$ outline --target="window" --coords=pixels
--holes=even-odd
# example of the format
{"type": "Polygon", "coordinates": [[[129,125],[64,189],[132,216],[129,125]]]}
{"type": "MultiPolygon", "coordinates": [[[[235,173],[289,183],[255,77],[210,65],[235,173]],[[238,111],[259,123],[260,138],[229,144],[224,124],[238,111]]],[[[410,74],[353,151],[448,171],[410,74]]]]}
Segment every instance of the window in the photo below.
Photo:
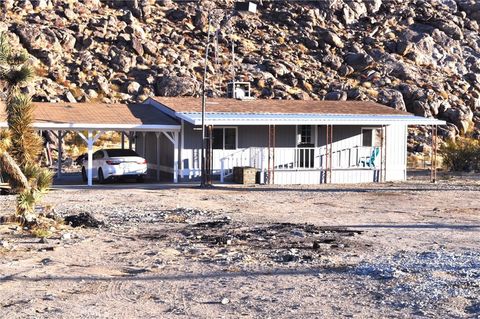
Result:
{"type": "Polygon", "coordinates": [[[362,129],[362,146],[367,147],[372,146],[372,129],[362,129]]]}
{"type": "Polygon", "coordinates": [[[212,145],[213,149],[219,149],[232,150],[237,148],[237,128],[214,128],[212,131],[212,139],[213,137],[212,145]]]}
{"type": "Polygon", "coordinates": [[[376,146],[374,147],[379,147],[381,146],[382,134],[382,130],[377,128],[364,128],[366,129],[362,129],[362,146],[367,147],[376,146]]]}
{"type": "Polygon", "coordinates": [[[313,127],[310,125],[299,125],[297,129],[298,146],[308,147],[312,147],[314,146],[313,127]]]}
{"type": "Polygon", "coordinates": [[[299,141],[303,144],[311,144],[312,140],[312,127],[309,125],[301,125],[301,141],[299,141]]]}
{"type": "Polygon", "coordinates": [[[134,151],[129,149],[108,149],[106,151],[109,157],[118,157],[127,156],[136,157],[140,156],[134,151]]]}
{"type": "Polygon", "coordinates": [[[104,158],[104,154],[102,150],[100,150],[96,152],[93,155],[93,159],[96,160],[104,158]]]}

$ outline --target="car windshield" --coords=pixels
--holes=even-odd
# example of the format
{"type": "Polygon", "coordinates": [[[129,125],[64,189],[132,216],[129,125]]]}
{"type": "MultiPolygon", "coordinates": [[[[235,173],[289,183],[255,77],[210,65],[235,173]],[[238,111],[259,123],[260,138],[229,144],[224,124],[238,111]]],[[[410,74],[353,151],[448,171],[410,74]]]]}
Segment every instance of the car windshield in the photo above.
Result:
{"type": "Polygon", "coordinates": [[[135,151],[128,149],[109,149],[104,151],[108,152],[107,153],[109,157],[123,157],[127,156],[128,157],[139,156],[135,151]]]}

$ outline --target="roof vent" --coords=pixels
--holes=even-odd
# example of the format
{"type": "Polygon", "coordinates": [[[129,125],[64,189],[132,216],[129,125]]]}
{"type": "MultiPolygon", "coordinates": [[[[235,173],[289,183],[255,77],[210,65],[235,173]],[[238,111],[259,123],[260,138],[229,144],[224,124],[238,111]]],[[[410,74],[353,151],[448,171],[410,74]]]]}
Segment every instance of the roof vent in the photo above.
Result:
{"type": "Polygon", "coordinates": [[[250,92],[250,83],[248,82],[229,82],[227,86],[227,94],[228,98],[242,99],[250,99],[252,98],[250,92]]]}

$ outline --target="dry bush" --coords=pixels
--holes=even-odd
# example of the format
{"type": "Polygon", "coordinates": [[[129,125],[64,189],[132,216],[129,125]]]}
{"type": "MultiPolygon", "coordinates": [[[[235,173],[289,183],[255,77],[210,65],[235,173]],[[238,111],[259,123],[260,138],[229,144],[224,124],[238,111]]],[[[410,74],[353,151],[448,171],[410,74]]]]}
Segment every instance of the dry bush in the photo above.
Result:
{"type": "Polygon", "coordinates": [[[442,154],[444,166],[451,171],[461,171],[465,172],[480,171],[480,141],[469,137],[465,137],[461,138],[457,138],[456,141],[449,141],[440,147],[440,154],[442,154]]]}

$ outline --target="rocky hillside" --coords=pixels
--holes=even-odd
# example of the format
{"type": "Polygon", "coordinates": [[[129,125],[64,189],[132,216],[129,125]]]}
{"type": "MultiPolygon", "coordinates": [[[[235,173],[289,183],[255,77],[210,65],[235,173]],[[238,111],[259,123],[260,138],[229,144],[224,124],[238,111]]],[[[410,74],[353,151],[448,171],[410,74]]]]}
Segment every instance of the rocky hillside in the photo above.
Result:
{"type": "MultiPolygon", "coordinates": [[[[474,129],[480,136],[480,3],[476,0],[336,0],[310,1],[264,1],[258,1],[257,15],[240,13],[232,17],[219,34],[218,43],[209,60],[208,67],[209,94],[222,95],[235,67],[237,80],[252,82],[252,93],[256,98],[362,100],[373,100],[400,109],[405,109],[418,115],[445,119],[452,124],[440,131],[445,136],[474,129]],[[235,44],[236,58],[232,65],[231,42],[235,44]]],[[[225,10],[211,10],[214,24],[218,23],[224,14],[231,11],[233,1],[110,0],[0,0],[2,11],[0,31],[8,31],[14,40],[30,52],[39,76],[35,83],[25,89],[38,101],[79,101],[129,102],[140,101],[151,95],[200,95],[205,47],[208,9],[219,6],[225,10]]]]}

